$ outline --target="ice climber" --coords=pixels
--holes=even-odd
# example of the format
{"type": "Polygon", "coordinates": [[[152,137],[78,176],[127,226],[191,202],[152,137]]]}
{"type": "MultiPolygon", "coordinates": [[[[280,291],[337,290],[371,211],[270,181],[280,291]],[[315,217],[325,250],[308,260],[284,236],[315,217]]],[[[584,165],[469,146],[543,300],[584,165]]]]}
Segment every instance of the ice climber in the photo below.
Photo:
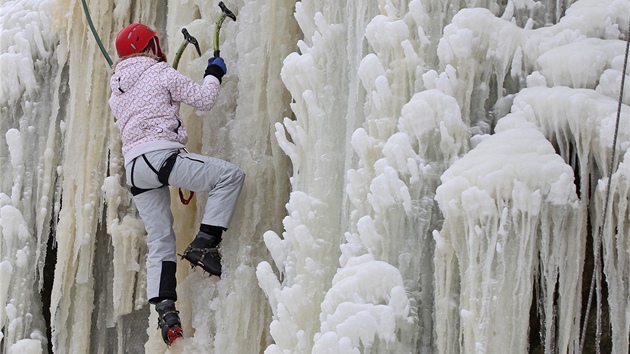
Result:
{"type": "Polygon", "coordinates": [[[184,148],[188,138],[186,130],[179,116],[180,103],[184,103],[203,111],[211,110],[217,99],[222,78],[228,72],[222,57],[209,58],[202,85],[181,74],[167,63],[155,31],[143,24],[134,23],[121,30],[116,39],[116,47],[120,60],[116,63],[110,82],[112,92],[109,101],[121,137],[127,183],[130,187],[136,207],[144,223],[148,236],[147,294],[150,303],[155,305],[159,317],[158,322],[164,341],[169,345],[176,339],[183,336],[178,312],[174,304],[177,299],[176,286],[176,238],[173,228],[173,218],[170,206],[171,199],[168,186],[175,186],[198,192],[206,192],[209,196],[204,210],[199,232],[182,255],[194,266],[199,266],[212,275],[221,276],[221,257],[219,250],[222,234],[229,227],[244,180],[244,173],[236,166],[220,159],[187,152],[184,148]]]}

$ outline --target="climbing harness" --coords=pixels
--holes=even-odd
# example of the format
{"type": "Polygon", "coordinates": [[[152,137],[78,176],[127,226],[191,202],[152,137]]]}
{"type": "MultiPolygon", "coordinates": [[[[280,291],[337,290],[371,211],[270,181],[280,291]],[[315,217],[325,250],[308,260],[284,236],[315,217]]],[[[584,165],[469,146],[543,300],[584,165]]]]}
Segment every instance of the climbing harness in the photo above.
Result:
{"type": "MultiPolygon", "coordinates": [[[[621,84],[616,119],[612,148],[612,153],[608,173],[608,180],[602,220],[597,237],[593,244],[595,256],[593,274],[591,280],[585,316],[582,327],[579,349],[579,354],[583,353],[584,346],[586,335],[586,331],[590,309],[593,299],[596,282],[598,275],[595,269],[600,262],[603,235],[603,231],[606,223],[611,190],[612,176],[614,169],[614,163],[616,155],[616,147],[618,136],[625,81],[628,59],[630,48],[630,27],[629,25],[625,56],[621,78],[621,84]]],[[[599,353],[599,346],[600,332],[598,329],[596,332],[597,353],[599,353]]],[[[599,322],[597,325],[599,330],[599,322]]]]}
{"type": "Polygon", "coordinates": [[[151,190],[158,189],[169,185],[168,180],[176,160],[178,153],[174,153],[165,160],[160,168],[156,169],[149,161],[145,154],[141,155],[145,163],[156,175],[159,182],[163,184],[156,188],[143,189],[136,187],[134,180],[134,175],[137,158],[133,160],[131,170],[131,193],[135,196],[151,190]]]}

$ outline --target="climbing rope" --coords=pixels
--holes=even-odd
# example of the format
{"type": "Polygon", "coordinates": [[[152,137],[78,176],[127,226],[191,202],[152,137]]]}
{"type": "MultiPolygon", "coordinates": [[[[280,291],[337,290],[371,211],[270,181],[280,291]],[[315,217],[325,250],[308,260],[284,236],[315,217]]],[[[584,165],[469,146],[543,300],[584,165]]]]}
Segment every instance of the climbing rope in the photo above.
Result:
{"type": "Polygon", "coordinates": [[[110,68],[114,65],[113,64],[112,60],[105,49],[101,40],[95,28],[93,23],[85,0],[82,0],[82,4],[85,15],[89,26],[98,45],[110,68]]]}
{"type": "MultiPolygon", "coordinates": [[[[612,176],[614,169],[614,163],[616,155],[616,149],[622,104],[626,73],[630,48],[630,25],[628,31],[625,55],[621,79],[621,83],[616,120],[612,149],[612,154],[608,174],[608,179],[606,195],[601,225],[599,229],[598,235],[596,240],[594,240],[595,254],[594,267],[590,287],[585,316],[582,327],[581,334],[579,352],[581,354],[583,351],[586,335],[586,329],[591,306],[593,299],[597,274],[596,269],[600,262],[600,256],[603,236],[603,232],[606,222],[611,190],[612,176]]],[[[597,353],[599,353],[599,339],[600,333],[599,329],[596,334],[597,338],[597,353]]]]}

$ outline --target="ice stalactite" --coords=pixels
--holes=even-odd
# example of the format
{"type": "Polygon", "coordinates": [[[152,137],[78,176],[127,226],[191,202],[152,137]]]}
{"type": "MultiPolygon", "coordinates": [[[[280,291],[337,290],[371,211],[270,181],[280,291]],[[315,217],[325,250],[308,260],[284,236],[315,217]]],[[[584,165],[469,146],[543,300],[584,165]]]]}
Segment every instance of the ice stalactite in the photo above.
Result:
{"type": "MultiPolygon", "coordinates": [[[[366,123],[353,133],[353,148],[358,157],[358,168],[349,170],[347,192],[355,210],[351,215],[351,226],[342,249],[341,266],[351,266],[353,258],[369,254],[376,259],[395,266],[401,274],[411,301],[410,314],[418,319],[415,325],[402,321],[397,324],[400,336],[397,340],[389,343],[381,338],[380,345],[372,349],[377,353],[384,350],[413,351],[431,348],[432,326],[432,277],[428,271],[432,266],[433,248],[430,229],[439,217],[434,213],[433,192],[439,183],[438,177],[448,164],[466,151],[467,141],[467,128],[463,123],[456,101],[439,90],[429,90],[414,94],[423,89],[422,39],[416,39],[412,29],[406,22],[393,16],[396,12],[390,7],[391,14],[376,16],[366,29],[366,36],[375,53],[366,55],[358,70],[362,84],[367,93],[365,109],[366,123]],[[400,40],[389,38],[399,36],[400,40]]],[[[407,22],[415,23],[406,15],[407,22]]]]}
{"type": "Polygon", "coordinates": [[[323,268],[321,262],[331,253],[330,242],[321,239],[321,225],[327,223],[325,212],[329,206],[317,199],[302,192],[294,191],[287,205],[289,215],[283,221],[285,229],[282,240],[273,232],[265,233],[265,241],[282,276],[282,284],[272,272],[270,265],[264,262],[259,265],[257,273],[260,285],[267,295],[273,312],[273,320],[270,326],[270,332],[275,342],[264,351],[270,353],[280,353],[284,350],[289,349],[297,353],[306,353],[311,351],[314,335],[319,329],[319,323],[312,319],[318,316],[324,292],[330,280],[330,270],[323,268]],[[311,289],[320,289],[317,293],[311,289]]]}
{"type": "Polygon", "coordinates": [[[108,220],[107,229],[112,238],[114,267],[112,290],[113,310],[109,315],[108,325],[112,327],[117,318],[130,313],[144,306],[146,302],[144,274],[145,268],[146,236],[142,222],[138,216],[132,214],[119,213],[118,208],[122,206],[129,208],[131,195],[124,189],[119,179],[121,175],[116,175],[105,178],[103,189],[106,201],[108,220]]]}
{"type": "Polygon", "coordinates": [[[503,18],[499,18],[486,9],[481,8],[467,9],[458,12],[444,29],[444,33],[437,50],[440,61],[440,70],[447,71],[448,67],[456,67],[459,81],[453,94],[461,104],[464,120],[473,127],[476,134],[490,133],[500,115],[485,105],[510,97],[526,85],[526,77],[533,72],[539,72],[546,77],[550,85],[568,85],[583,87],[596,82],[602,70],[610,67],[613,60],[617,62],[623,43],[618,40],[620,27],[626,22],[620,14],[628,11],[628,3],[619,1],[609,1],[609,5],[599,7],[602,2],[580,1],[570,8],[562,19],[554,26],[535,29],[528,23],[523,29],[503,18]],[[573,75],[565,75],[568,70],[573,70],[573,75]],[[590,26],[595,22],[599,26],[590,26]]]}
{"type": "Polygon", "coordinates": [[[387,330],[377,337],[379,345],[369,348],[375,352],[391,351],[410,352],[432,351],[433,333],[433,288],[432,261],[434,244],[429,232],[441,219],[432,199],[439,182],[439,176],[449,164],[467,151],[468,141],[467,126],[463,123],[457,102],[445,93],[452,91],[452,81],[435,84],[440,80],[424,73],[430,66],[431,57],[425,54],[430,45],[422,30],[422,25],[428,23],[424,10],[417,1],[408,5],[414,12],[404,12],[406,6],[389,4],[384,14],[374,17],[366,29],[366,37],[374,53],[365,56],[358,70],[362,85],[366,92],[365,125],[354,132],[352,142],[354,151],[358,158],[357,168],[348,170],[347,192],[353,207],[350,229],[346,234],[346,243],[341,245],[342,253],[340,274],[356,261],[369,255],[377,260],[395,266],[402,277],[407,293],[407,297],[398,299],[399,305],[409,301],[409,313],[398,313],[394,304],[390,303],[391,312],[400,316],[396,325],[397,337],[388,341],[387,330]],[[440,86],[444,91],[424,88],[440,86]]]}
{"type": "Polygon", "coordinates": [[[433,200],[434,191],[439,183],[439,176],[450,161],[454,161],[467,149],[467,127],[463,124],[457,104],[453,98],[438,90],[428,90],[416,94],[402,108],[396,131],[385,141],[380,141],[359,128],[353,137],[353,145],[360,159],[358,169],[349,171],[347,191],[356,210],[352,215],[354,222],[346,236],[346,244],[342,245],[341,267],[352,267],[357,258],[364,259],[366,255],[394,266],[401,275],[412,306],[408,315],[417,318],[415,325],[402,321],[396,325],[401,334],[398,342],[391,343],[381,340],[381,345],[374,348],[376,353],[384,350],[411,351],[430,350],[433,336],[433,284],[432,263],[434,246],[430,233],[440,217],[435,208],[433,200]]]}
{"type": "MultiPolygon", "coordinates": [[[[485,104],[492,94],[494,100],[500,99],[505,95],[506,77],[511,66],[515,68],[520,68],[521,63],[512,64],[513,59],[518,57],[516,53],[521,50],[521,39],[523,30],[513,24],[495,16],[488,10],[481,8],[463,9],[455,15],[452,22],[444,28],[444,33],[436,51],[440,60],[440,69],[448,73],[448,68],[456,68],[457,83],[453,88],[453,95],[461,105],[463,122],[475,128],[474,133],[487,133],[491,132],[492,116],[487,116],[485,104]]],[[[518,80],[515,87],[511,90],[518,90],[518,80]]]]}

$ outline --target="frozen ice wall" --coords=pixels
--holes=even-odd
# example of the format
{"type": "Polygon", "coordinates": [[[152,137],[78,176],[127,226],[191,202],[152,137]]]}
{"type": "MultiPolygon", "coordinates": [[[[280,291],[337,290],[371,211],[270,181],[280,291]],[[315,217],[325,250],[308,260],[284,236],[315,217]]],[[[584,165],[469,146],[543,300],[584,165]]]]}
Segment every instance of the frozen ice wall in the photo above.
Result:
{"type": "MultiPolygon", "coordinates": [[[[513,352],[580,352],[582,336],[587,338],[585,351],[627,353],[630,324],[630,152],[630,85],[626,79],[615,159],[611,158],[624,51],[630,20],[630,3],[626,0],[486,0],[338,1],[242,0],[225,2],[237,14],[237,21],[226,20],[221,31],[221,53],[228,66],[219,101],[210,113],[183,107],[181,113],[190,133],[189,150],[223,158],[241,166],[248,175],[236,216],[222,246],[225,274],[220,281],[180,264],[178,271],[179,308],[186,338],[167,349],[156,330],[157,318],[145,299],[145,232],[125,183],[118,135],[107,103],[109,69],[90,32],[80,2],[17,0],[2,3],[1,52],[2,112],[0,150],[0,305],[1,352],[50,353],[494,353],[509,346],[513,352]],[[591,277],[594,273],[594,299],[587,327],[583,324],[591,277]],[[606,224],[599,237],[607,189],[611,192],[606,224]],[[608,186],[609,166],[615,168],[608,186]]],[[[183,26],[200,42],[201,58],[189,45],[177,69],[198,81],[212,52],[212,31],[219,14],[218,1],[112,2],[88,1],[94,24],[114,61],[114,37],[130,21],[154,25],[171,62],[183,39],[183,26]]],[[[179,253],[194,237],[205,197],[199,195],[186,207],[172,190],[179,253]]]]}

